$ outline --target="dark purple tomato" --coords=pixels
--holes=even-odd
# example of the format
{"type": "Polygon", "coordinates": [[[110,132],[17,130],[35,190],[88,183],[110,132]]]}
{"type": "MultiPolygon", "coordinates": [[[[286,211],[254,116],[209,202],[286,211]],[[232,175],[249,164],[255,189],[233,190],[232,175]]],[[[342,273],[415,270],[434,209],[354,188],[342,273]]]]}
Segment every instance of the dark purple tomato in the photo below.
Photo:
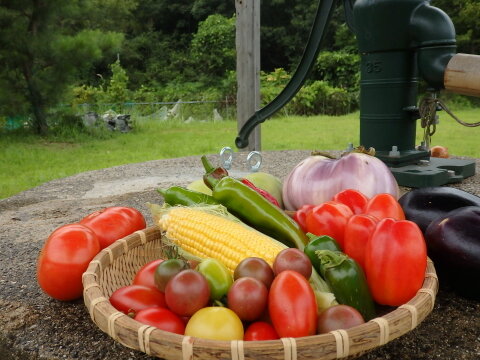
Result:
{"type": "Polygon", "coordinates": [[[306,279],[310,278],[312,271],[312,264],[308,256],[302,251],[296,248],[288,248],[281,251],[276,257],[273,264],[273,270],[276,277],[281,271],[287,270],[293,270],[298,272],[303,275],[306,279]]]}
{"type": "Polygon", "coordinates": [[[240,262],[237,266],[234,271],[234,281],[242,277],[252,277],[257,279],[261,281],[269,288],[273,280],[274,276],[273,270],[271,266],[263,259],[258,257],[247,257],[240,262]]]}

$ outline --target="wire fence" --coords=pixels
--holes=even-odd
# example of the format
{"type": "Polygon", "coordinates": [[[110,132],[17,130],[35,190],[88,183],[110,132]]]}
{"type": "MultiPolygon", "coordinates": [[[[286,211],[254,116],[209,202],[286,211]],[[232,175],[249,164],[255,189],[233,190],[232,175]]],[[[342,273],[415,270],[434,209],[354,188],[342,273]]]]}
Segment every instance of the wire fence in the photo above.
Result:
{"type": "Polygon", "coordinates": [[[123,114],[127,114],[138,121],[147,120],[154,120],[163,121],[173,119],[177,119],[183,121],[218,121],[226,119],[235,119],[236,115],[235,103],[226,99],[223,101],[185,101],[181,100],[177,101],[141,102],[110,103],[80,104],[75,106],[75,110],[79,115],[86,116],[93,113],[100,115],[111,113],[123,114]]]}

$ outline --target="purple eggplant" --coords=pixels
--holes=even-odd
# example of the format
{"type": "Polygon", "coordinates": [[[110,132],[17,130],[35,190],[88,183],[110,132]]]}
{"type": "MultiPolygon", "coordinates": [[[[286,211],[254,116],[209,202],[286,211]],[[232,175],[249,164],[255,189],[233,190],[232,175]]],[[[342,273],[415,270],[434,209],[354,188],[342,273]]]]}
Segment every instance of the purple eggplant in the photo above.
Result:
{"type": "Polygon", "coordinates": [[[458,208],[469,206],[480,206],[480,197],[456,188],[448,187],[426,187],[412,190],[404,195],[398,200],[405,213],[406,218],[416,223],[424,233],[431,222],[440,216],[444,216],[449,212],[458,208]]]}
{"type": "Polygon", "coordinates": [[[440,283],[445,282],[454,290],[463,296],[480,300],[480,206],[468,206],[456,209],[432,221],[425,232],[425,239],[427,246],[428,255],[433,261],[439,277],[440,283]]]}

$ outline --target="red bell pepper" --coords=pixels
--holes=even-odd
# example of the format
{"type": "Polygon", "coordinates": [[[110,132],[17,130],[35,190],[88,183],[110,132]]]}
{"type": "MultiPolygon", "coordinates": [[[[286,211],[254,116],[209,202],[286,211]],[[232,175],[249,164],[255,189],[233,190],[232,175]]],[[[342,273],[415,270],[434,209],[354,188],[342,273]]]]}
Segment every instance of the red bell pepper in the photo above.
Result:
{"type": "Polygon", "coordinates": [[[344,237],[345,227],[349,218],[354,215],[353,214],[352,210],[346,205],[342,203],[331,201],[329,201],[314,207],[307,215],[306,222],[307,233],[308,232],[318,236],[323,235],[327,235],[335,239],[341,248],[343,249],[344,243],[344,237]]]}
{"type": "Polygon", "coordinates": [[[316,205],[314,205],[308,204],[304,205],[296,211],[293,215],[293,219],[298,223],[301,228],[305,233],[307,232],[306,223],[306,219],[308,214],[315,206],[316,205]]]}
{"type": "Polygon", "coordinates": [[[375,217],[380,220],[389,217],[398,220],[405,220],[405,215],[403,210],[401,206],[395,197],[390,194],[386,193],[382,193],[376,195],[369,200],[364,209],[363,213],[371,215],[375,217]]]}
{"type": "Polygon", "coordinates": [[[354,214],[348,221],[345,229],[344,238],[344,252],[358,263],[364,271],[365,269],[365,252],[368,241],[378,222],[378,219],[370,215],[364,214],[354,214]]]}
{"type": "Polygon", "coordinates": [[[365,271],[369,287],[374,301],[381,305],[398,306],[409,301],[421,287],[424,279],[427,262],[427,253],[425,241],[421,230],[414,222],[406,220],[397,221],[391,218],[385,218],[378,223],[366,246],[365,257],[365,271]]]}
{"type": "Polygon", "coordinates": [[[362,213],[369,199],[364,194],[357,190],[353,189],[346,189],[341,191],[334,196],[332,200],[338,202],[342,203],[350,207],[350,208],[354,214],[358,214],[362,213]]]}

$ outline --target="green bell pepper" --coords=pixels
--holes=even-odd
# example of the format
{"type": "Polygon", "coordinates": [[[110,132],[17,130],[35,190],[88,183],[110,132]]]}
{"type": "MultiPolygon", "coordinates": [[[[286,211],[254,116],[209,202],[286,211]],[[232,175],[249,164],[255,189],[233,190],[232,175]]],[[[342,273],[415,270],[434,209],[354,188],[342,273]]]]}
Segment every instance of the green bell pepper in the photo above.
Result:
{"type": "Polygon", "coordinates": [[[310,240],[304,249],[304,253],[308,256],[313,266],[318,273],[321,274],[320,268],[321,268],[320,260],[315,252],[318,250],[324,250],[341,251],[340,247],[336,240],[331,237],[326,235],[322,235],[318,236],[311,233],[307,233],[307,236],[310,240]]]}
{"type": "Polygon", "coordinates": [[[375,306],[363,271],[356,261],[340,251],[322,250],[316,250],[315,253],[320,261],[320,271],[323,277],[332,290],[338,303],[348,305],[357,309],[362,315],[365,321],[369,321],[376,316],[375,311],[375,306]]]}

